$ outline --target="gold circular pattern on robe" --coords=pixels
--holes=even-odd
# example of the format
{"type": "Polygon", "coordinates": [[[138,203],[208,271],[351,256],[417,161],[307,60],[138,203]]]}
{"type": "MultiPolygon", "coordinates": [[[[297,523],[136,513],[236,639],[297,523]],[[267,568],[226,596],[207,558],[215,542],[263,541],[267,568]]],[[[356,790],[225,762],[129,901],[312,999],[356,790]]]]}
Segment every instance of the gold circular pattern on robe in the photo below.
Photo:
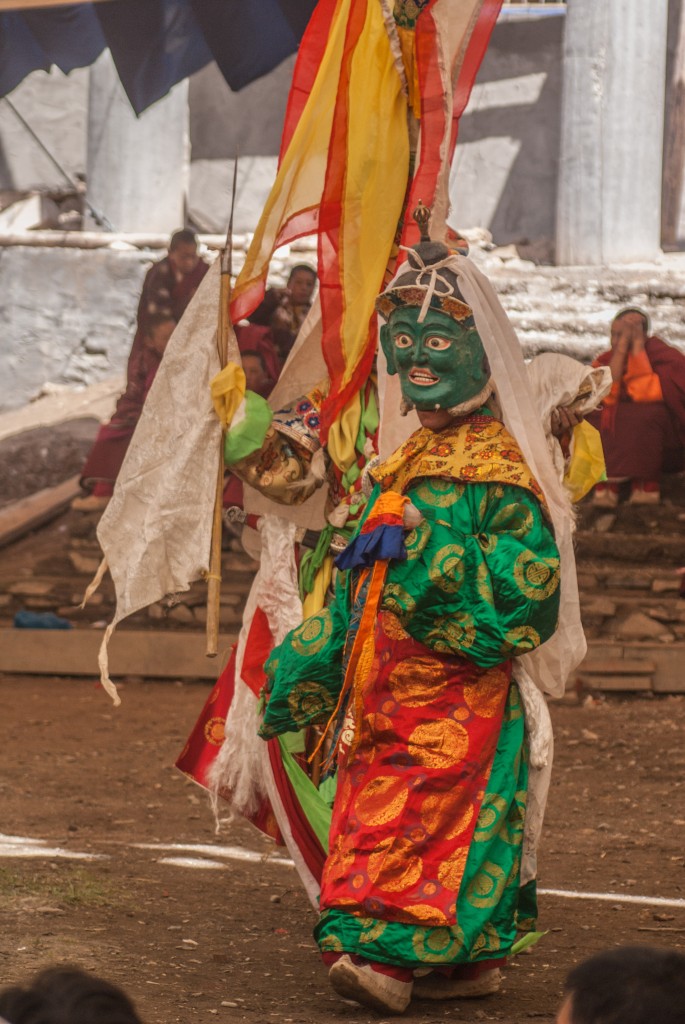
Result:
{"type": "Polygon", "coordinates": [[[506,886],[507,880],[503,869],[491,861],[486,861],[468,887],[467,896],[468,902],[478,909],[488,909],[496,906],[499,902],[506,886]]]}
{"type": "Polygon", "coordinates": [[[423,861],[415,851],[415,847],[411,840],[401,837],[389,836],[378,844],[369,856],[367,869],[369,878],[373,884],[383,892],[399,893],[411,888],[421,879],[423,871],[423,861]]]}
{"type": "Polygon", "coordinates": [[[413,933],[412,942],[414,953],[419,961],[432,963],[447,963],[455,961],[458,954],[464,945],[464,937],[462,929],[456,926],[441,928],[417,928],[413,933]]]}
{"type": "Polygon", "coordinates": [[[439,830],[443,831],[445,839],[454,839],[468,828],[474,816],[474,809],[467,796],[463,786],[456,786],[446,792],[429,794],[424,800],[420,809],[421,820],[427,832],[434,836],[439,830]]]}
{"type": "Polygon", "coordinates": [[[322,952],[343,952],[343,947],[342,942],[336,935],[327,935],[320,941],[320,948],[322,952]]]}
{"type": "Polygon", "coordinates": [[[494,606],[494,596],[491,582],[491,578],[487,563],[481,562],[477,568],[476,577],[476,588],[481,599],[490,606],[494,606]]]}
{"type": "Polygon", "coordinates": [[[452,654],[469,649],[476,640],[476,631],[473,616],[463,611],[450,616],[443,616],[435,620],[434,627],[429,636],[431,646],[436,652],[452,654]]]}
{"type": "Polygon", "coordinates": [[[343,876],[347,877],[351,871],[355,858],[355,851],[347,846],[345,837],[339,834],[334,841],[324,868],[324,876],[328,876],[337,873],[343,876]]]}
{"type": "Polygon", "coordinates": [[[354,811],[363,824],[369,826],[385,825],[394,820],[403,810],[408,798],[408,790],[405,782],[402,778],[395,776],[377,776],[368,782],[357,795],[354,804],[354,811]]]}
{"type": "Polygon", "coordinates": [[[357,889],[361,888],[364,883],[364,876],[361,874],[357,874],[353,876],[351,883],[353,889],[357,889]]]}
{"type": "Polygon", "coordinates": [[[434,927],[444,927],[449,925],[449,920],[446,914],[438,908],[427,904],[418,904],[407,906],[403,911],[403,915],[412,919],[412,923],[420,922],[421,924],[434,927]]]}
{"type": "Polygon", "coordinates": [[[475,715],[484,718],[491,718],[498,714],[503,708],[504,701],[509,687],[509,676],[496,666],[486,672],[475,680],[464,685],[463,694],[465,703],[475,715]]]}
{"type": "Polygon", "coordinates": [[[489,842],[500,829],[508,808],[507,801],[501,796],[497,794],[486,794],[481,807],[474,834],[474,842],[489,842]]]}
{"type": "Polygon", "coordinates": [[[559,585],[559,558],[540,559],[532,551],[522,551],[515,561],[513,572],[514,579],[518,588],[529,600],[542,601],[551,596],[556,590],[559,585]]]}
{"type": "Polygon", "coordinates": [[[403,627],[396,615],[389,611],[381,612],[382,627],[387,637],[391,639],[402,640],[409,639],[410,635],[403,627]]]}
{"type": "Polygon", "coordinates": [[[468,854],[468,849],[464,847],[457,849],[445,860],[439,865],[438,872],[438,879],[445,888],[454,892],[458,891],[463,875],[468,854]]]}
{"type": "Polygon", "coordinates": [[[434,507],[445,508],[455,504],[463,495],[465,485],[444,477],[428,477],[423,479],[413,492],[412,496],[434,507]]]}
{"type": "Polygon", "coordinates": [[[359,924],[363,927],[358,937],[359,944],[367,944],[376,941],[383,933],[387,929],[388,922],[379,920],[372,918],[359,919],[359,924]]]}
{"type": "Polygon", "coordinates": [[[502,654],[506,655],[514,652],[521,653],[533,650],[539,646],[541,642],[540,636],[532,626],[524,625],[508,631],[505,635],[504,641],[501,647],[502,654]]]}
{"type": "Polygon", "coordinates": [[[408,742],[408,752],[414,763],[427,768],[443,770],[451,768],[463,760],[468,751],[469,743],[468,732],[459,724],[449,718],[421,724],[410,734],[408,742]]]}
{"type": "Polygon", "coordinates": [[[477,937],[473,946],[472,954],[484,952],[497,952],[501,947],[501,941],[496,929],[491,922],[487,922],[484,926],[483,930],[477,937]]]}
{"type": "Polygon", "coordinates": [[[298,725],[313,723],[333,711],[334,703],[332,695],[319,683],[312,681],[305,681],[295,685],[288,695],[288,706],[293,721],[298,725]]]}
{"type": "Polygon", "coordinates": [[[218,747],[222,745],[225,737],[224,731],[225,725],[225,717],[216,716],[211,718],[205,723],[204,730],[204,736],[207,742],[218,747]]]}
{"type": "Polygon", "coordinates": [[[363,721],[364,727],[364,731],[368,731],[371,743],[387,733],[394,737],[395,729],[394,724],[388,716],[378,712],[374,712],[365,716],[363,721]]]}
{"type": "Polygon", "coordinates": [[[388,684],[397,703],[409,707],[419,707],[431,703],[443,693],[450,681],[444,663],[429,657],[410,657],[398,663],[389,675],[388,684]]]}
{"type": "Polygon", "coordinates": [[[331,635],[333,626],[331,614],[327,608],[323,611],[307,619],[293,632],[291,640],[293,649],[300,655],[312,655],[318,653],[325,645],[331,635]]]}
{"type": "Polygon", "coordinates": [[[406,589],[397,583],[389,583],[384,586],[381,603],[383,610],[389,611],[395,615],[402,623],[410,617],[414,610],[416,602],[406,589]]]}
{"type": "Polygon", "coordinates": [[[464,548],[459,545],[449,544],[438,550],[432,560],[428,572],[429,577],[434,585],[446,593],[453,594],[458,592],[464,582],[464,548]]]}
{"type": "Polygon", "coordinates": [[[464,721],[468,720],[471,716],[469,709],[465,707],[457,707],[452,711],[451,716],[457,721],[464,721]]]}
{"type": "Polygon", "coordinates": [[[516,502],[505,505],[496,512],[489,523],[489,530],[493,532],[505,532],[519,539],[527,535],[533,527],[534,520],[532,510],[527,506],[521,503],[516,502]]]}
{"type": "Polygon", "coordinates": [[[405,548],[408,562],[418,558],[425,548],[431,536],[432,530],[430,524],[424,519],[419,525],[408,533],[405,540],[405,548]]]}

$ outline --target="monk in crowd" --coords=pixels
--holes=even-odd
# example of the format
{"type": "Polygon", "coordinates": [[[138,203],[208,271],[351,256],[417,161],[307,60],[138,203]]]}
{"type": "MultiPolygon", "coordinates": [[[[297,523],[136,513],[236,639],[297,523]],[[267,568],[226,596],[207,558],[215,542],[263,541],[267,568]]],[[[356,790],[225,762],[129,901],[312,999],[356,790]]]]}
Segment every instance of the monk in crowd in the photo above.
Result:
{"type": "Polygon", "coordinates": [[[82,471],[81,484],[87,494],[74,500],[72,507],[82,511],[97,511],[105,508],[113,492],[114,484],[142,410],[144,402],[168,341],[208,269],[208,264],[199,257],[197,236],[190,229],[176,231],[171,237],[168,255],[150,268],[145,278],[137,312],[137,328],[128,361],[126,389],[119,399],[112,420],[101,428],[82,471]]]}
{"type": "Polygon", "coordinates": [[[609,366],[614,386],[604,401],[602,410],[589,416],[589,421],[600,430],[607,471],[607,482],[595,488],[593,503],[602,507],[617,507],[620,487],[625,481],[630,483],[630,503],[639,505],[659,503],[661,474],[682,470],[685,464],[685,356],[656,336],[650,335],[649,317],[641,310],[633,307],[619,311],[611,326],[611,348],[595,359],[594,366],[609,366]]]}
{"type": "Polygon", "coordinates": [[[270,288],[261,303],[248,319],[252,324],[271,328],[274,343],[280,360],[284,363],[293,345],[298,332],[311,307],[312,300],[317,281],[317,275],[314,269],[307,264],[298,264],[291,269],[285,288],[270,288]]]}

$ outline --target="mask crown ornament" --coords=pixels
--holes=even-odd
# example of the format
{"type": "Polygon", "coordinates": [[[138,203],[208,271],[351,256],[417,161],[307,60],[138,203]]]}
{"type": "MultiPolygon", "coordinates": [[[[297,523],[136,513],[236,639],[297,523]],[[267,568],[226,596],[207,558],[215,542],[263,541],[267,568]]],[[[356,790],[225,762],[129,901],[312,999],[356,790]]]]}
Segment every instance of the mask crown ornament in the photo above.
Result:
{"type": "Polygon", "coordinates": [[[398,374],[402,392],[402,414],[414,407],[418,410],[446,410],[456,416],[465,414],[483,404],[491,392],[489,367],[471,308],[465,301],[459,287],[458,278],[462,257],[442,243],[431,240],[428,231],[431,211],[420,201],[413,215],[421,234],[419,244],[407,250],[407,259],[387,288],[376,300],[376,310],[386,323],[381,327],[380,338],[390,375],[398,374]]]}

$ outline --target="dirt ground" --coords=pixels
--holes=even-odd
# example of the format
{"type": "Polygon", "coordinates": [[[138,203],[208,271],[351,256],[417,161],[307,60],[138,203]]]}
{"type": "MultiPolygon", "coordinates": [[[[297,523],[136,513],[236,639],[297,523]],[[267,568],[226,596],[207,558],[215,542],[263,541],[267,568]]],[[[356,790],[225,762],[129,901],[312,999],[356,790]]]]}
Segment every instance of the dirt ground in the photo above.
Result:
{"type": "MultiPolygon", "coordinates": [[[[0,679],[0,715],[3,737],[1,788],[3,834],[47,842],[32,847],[35,857],[8,855],[0,840],[0,981],[15,982],[54,962],[77,962],[127,987],[147,1024],[211,1020],[298,1023],[378,1020],[370,1012],[341,1002],[330,992],[311,937],[314,915],[291,867],[273,861],[275,849],[243,823],[229,824],[218,837],[206,796],[172,767],[207,693],[203,685],[141,681],[122,686],[123,705],[115,710],[93,681],[9,676],[0,679]],[[240,847],[263,854],[263,860],[226,859],[225,850],[171,851],[158,848],[173,843],[240,847]],[[172,854],[205,858],[203,868],[160,862],[172,854]],[[99,855],[95,860],[65,859],[58,850],[99,855]]],[[[555,705],[556,762],[540,865],[541,888],[685,899],[685,697],[624,698],[555,705]]],[[[617,943],[646,943],[685,948],[685,908],[542,895],[540,925],[548,932],[538,946],[509,964],[503,991],[488,1000],[445,1003],[412,1002],[408,1021],[553,1021],[565,974],[571,965],[596,950],[617,943]]]]}

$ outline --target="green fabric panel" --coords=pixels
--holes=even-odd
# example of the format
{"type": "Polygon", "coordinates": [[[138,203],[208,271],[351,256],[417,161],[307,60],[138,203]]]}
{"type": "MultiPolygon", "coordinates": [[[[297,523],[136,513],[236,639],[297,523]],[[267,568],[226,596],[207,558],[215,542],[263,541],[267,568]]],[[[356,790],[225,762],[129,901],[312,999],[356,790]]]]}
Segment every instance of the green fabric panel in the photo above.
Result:
{"type": "MultiPolygon", "coordinates": [[[[536,499],[520,487],[498,484],[464,483],[438,478],[427,478],[410,487],[409,496],[425,520],[406,536],[407,560],[390,562],[381,606],[397,615],[411,636],[438,652],[463,655],[481,667],[492,667],[535,648],[549,638],[556,628],[559,604],[558,550],[536,499]]],[[[342,661],[349,610],[351,581],[339,573],[333,604],[289,634],[265,666],[272,690],[260,734],[266,738],[316,722],[326,721],[336,705],[343,679],[342,661]]],[[[381,490],[376,486],[359,521],[362,526],[381,490]]]]}
{"type": "Polygon", "coordinates": [[[537,892],[537,886],[536,879],[532,879],[520,888],[517,909],[517,926],[519,930],[524,930],[528,931],[534,928],[538,915],[537,892]]]}
{"type": "Polygon", "coordinates": [[[234,427],[229,427],[226,435],[224,452],[226,465],[230,466],[241,460],[246,458],[262,447],[272,421],[272,412],[265,399],[248,389],[245,393],[245,417],[234,427]]]}
{"type": "Polygon", "coordinates": [[[282,644],[273,651],[266,664],[267,688],[270,694],[259,733],[265,739],[290,731],[297,731],[312,723],[327,722],[337,703],[343,680],[342,662],[348,623],[348,573],[338,573],[336,580],[336,596],[329,606],[305,621],[287,635],[282,644]]]}
{"type": "Polygon", "coordinates": [[[329,834],[331,819],[331,808],[289,751],[282,737],[278,737],[283,764],[296,796],[311,826],[324,850],[328,851],[329,834]]]}
{"type": "Polygon", "coordinates": [[[440,478],[426,478],[413,485],[407,494],[425,519],[406,539],[408,560],[390,564],[381,607],[396,613],[411,636],[438,652],[462,654],[481,667],[492,667],[513,656],[530,651],[548,639],[556,628],[559,605],[559,559],[555,542],[536,499],[521,487],[500,484],[462,483],[440,478]]]}
{"type": "Polygon", "coordinates": [[[299,582],[300,597],[302,601],[313,589],[316,575],[328,552],[334,531],[334,527],[329,522],[320,533],[316,547],[305,552],[300,561],[299,582]]]}
{"type": "Polygon", "coordinates": [[[347,951],[377,961],[413,968],[430,965],[471,963],[508,955],[516,937],[515,914],[518,900],[520,863],[528,779],[527,751],[524,746],[524,720],[518,689],[513,683],[485,797],[478,820],[457,899],[457,924],[451,927],[424,927],[352,916],[337,908],[323,912],[314,933],[322,951],[347,951]]]}

